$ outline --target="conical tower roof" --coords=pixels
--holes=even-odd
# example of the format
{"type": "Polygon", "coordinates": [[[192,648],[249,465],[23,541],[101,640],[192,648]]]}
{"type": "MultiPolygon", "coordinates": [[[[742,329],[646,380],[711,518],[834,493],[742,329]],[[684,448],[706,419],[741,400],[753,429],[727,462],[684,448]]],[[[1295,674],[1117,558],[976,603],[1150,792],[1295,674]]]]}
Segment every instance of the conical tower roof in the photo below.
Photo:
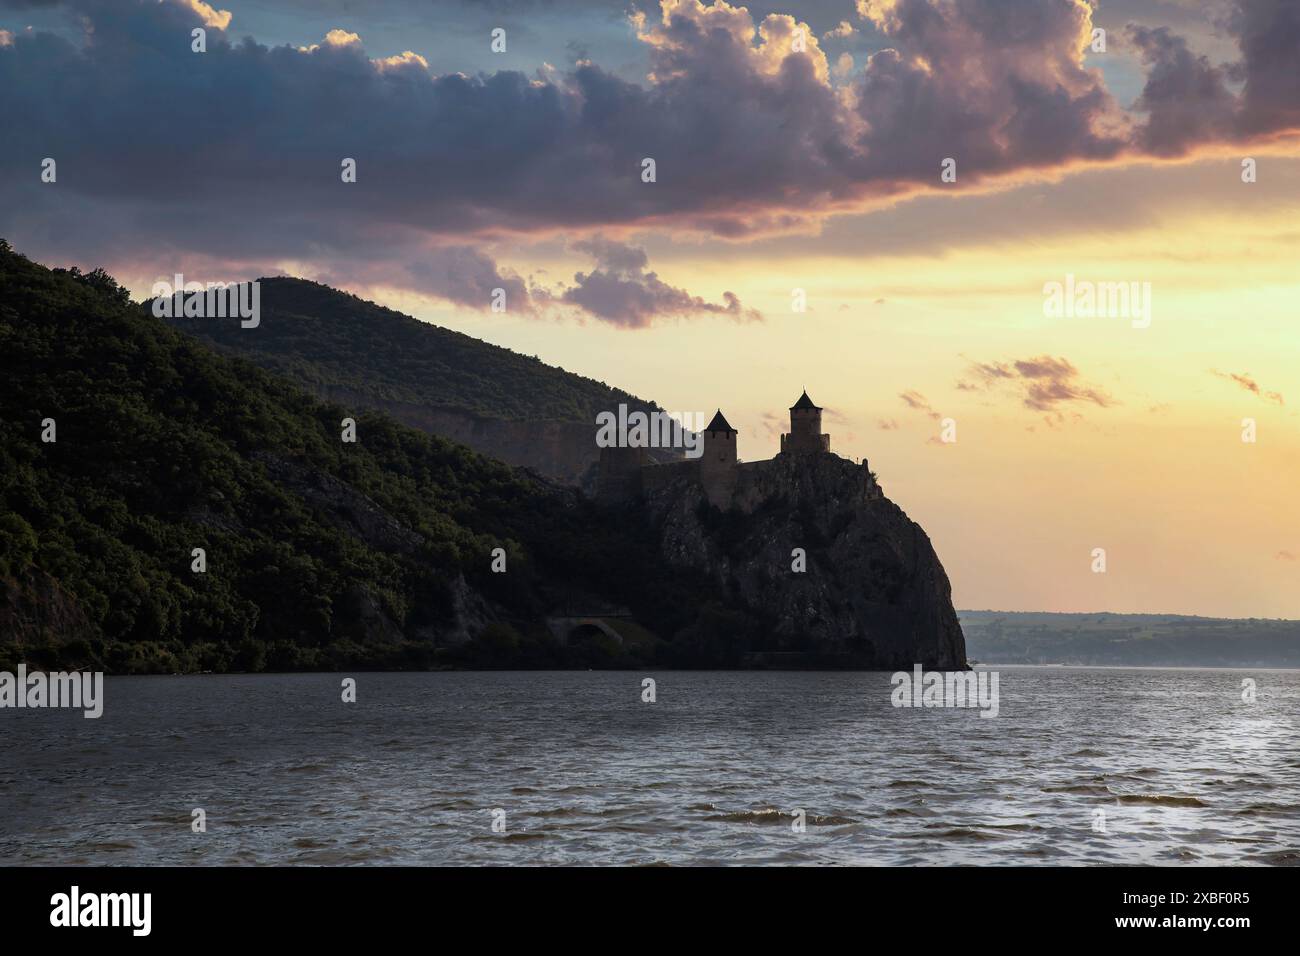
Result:
{"type": "Polygon", "coordinates": [[[821,410],[819,406],[816,406],[810,398],[805,389],[799,399],[791,408],[791,410],[821,410]]]}
{"type": "Polygon", "coordinates": [[[733,434],[737,433],[735,429],[731,427],[719,409],[707,427],[705,431],[718,431],[729,432],[733,434]]]}

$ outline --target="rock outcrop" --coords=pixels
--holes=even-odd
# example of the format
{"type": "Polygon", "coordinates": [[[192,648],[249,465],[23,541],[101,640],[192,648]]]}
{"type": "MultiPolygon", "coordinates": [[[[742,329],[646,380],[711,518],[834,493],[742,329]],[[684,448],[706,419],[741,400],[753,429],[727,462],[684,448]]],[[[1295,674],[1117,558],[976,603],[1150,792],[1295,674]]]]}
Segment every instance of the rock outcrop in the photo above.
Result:
{"type": "Polygon", "coordinates": [[[711,506],[700,483],[686,476],[648,491],[642,501],[661,535],[663,554],[671,563],[707,574],[716,585],[720,602],[752,612],[770,624],[774,645],[771,650],[749,655],[748,664],[778,666],[818,666],[892,670],[911,668],[916,662],[931,670],[966,667],[964,639],[951,600],[950,583],[924,530],[882,494],[866,467],[825,452],[813,455],[779,455],[770,461],[740,467],[729,509],[711,506]],[[796,549],[804,549],[806,570],[794,570],[796,549]]]}

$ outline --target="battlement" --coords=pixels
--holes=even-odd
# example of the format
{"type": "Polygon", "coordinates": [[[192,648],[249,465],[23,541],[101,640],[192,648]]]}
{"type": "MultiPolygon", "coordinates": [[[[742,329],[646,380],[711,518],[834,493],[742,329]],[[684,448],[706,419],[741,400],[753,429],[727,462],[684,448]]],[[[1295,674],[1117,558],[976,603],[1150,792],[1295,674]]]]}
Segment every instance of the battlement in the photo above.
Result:
{"type": "Polygon", "coordinates": [[[822,433],[814,436],[817,440],[817,446],[809,448],[807,439],[790,433],[780,435],[780,446],[781,453],[789,453],[793,454],[811,451],[830,452],[830,435],[822,433]]]}

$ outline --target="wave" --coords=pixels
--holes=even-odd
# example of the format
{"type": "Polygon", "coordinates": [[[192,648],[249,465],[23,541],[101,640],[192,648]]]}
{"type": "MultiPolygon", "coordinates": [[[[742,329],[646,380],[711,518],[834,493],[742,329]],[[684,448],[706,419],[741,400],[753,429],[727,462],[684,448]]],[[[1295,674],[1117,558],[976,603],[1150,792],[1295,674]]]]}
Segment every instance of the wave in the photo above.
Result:
{"type": "Polygon", "coordinates": [[[1140,804],[1165,806],[1204,807],[1209,806],[1198,798],[1190,796],[1163,795],[1158,794],[1121,794],[1118,799],[1123,804],[1140,804]]]}
{"type": "MultiPolygon", "coordinates": [[[[775,824],[786,824],[795,820],[794,815],[786,811],[774,808],[762,808],[754,810],[724,812],[705,817],[706,820],[714,822],[775,824]]],[[[806,814],[805,820],[809,825],[824,826],[846,825],[858,822],[850,818],[836,815],[826,815],[806,814]]]]}

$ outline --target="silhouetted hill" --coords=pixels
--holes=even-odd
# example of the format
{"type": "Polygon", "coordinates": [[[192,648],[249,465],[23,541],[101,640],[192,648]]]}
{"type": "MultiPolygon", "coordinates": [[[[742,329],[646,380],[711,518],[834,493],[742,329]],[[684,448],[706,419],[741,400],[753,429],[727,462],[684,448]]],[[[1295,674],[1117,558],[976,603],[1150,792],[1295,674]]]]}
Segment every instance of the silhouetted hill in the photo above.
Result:
{"type": "MultiPolygon", "coordinates": [[[[613,666],[655,658],[689,664],[696,659],[655,642],[654,633],[670,637],[693,622],[707,596],[703,585],[668,568],[634,522],[604,523],[581,495],[376,415],[333,406],[243,360],[220,355],[133,304],[109,275],[46,270],[0,244],[0,669],[25,659],[36,664],[103,667],[114,672],[462,665],[613,666]],[[543,623],[575,603],[587,609],[626,605],[649,630],[629,628],[646,640],[635,646],[600,642],[560,647],[543,623]],[[500,546],[507,553],[508,572],[491,573],[491,552],[500,546]],[[357,442],[340,441],[344,416],[357,418],[357,442]],[[195,548],[206,551],[206,573],[191,569],[195,548]]],[[[457,387],[487,389],[491,408],[512,408],[513,386],[492,391],[489,354],[524,380],[554,383],[541,397],[551,413],[579,413],[596,396],[545,366],[465,342],[466,363],[478,369],[457,387]]],[[[360,364],[371,347],[395,359],[377,324],[357,324],[347,340],[360,364]]],[[[301,307],[340,299],[307,283],[276,284],[296,289],[301,307]]],[[[407,320],[389,316],[383,329],[401,330],[407,320]]],[[[321,321],[310,336],[345,327],[321,321]]],[[[355,302],[356,313],[384,311],[355,302]]]]}
{"type": "Polygon", "coordinates": [[[290,278],[261,279],[261,317],[258,326],[243,329],[237,319],[173,318],[175,327],[295,381],[321,397],[352,407],[384,411],[405,424],[452,439],[511,464],[524,465],[569,484],[581,484],[597,454],[594,438],[596,413],[626,403],[632,408],[651,409],[654,405],[599,382],[547,365],[537,359],[411,317],[314,282],[290,278]]]}

